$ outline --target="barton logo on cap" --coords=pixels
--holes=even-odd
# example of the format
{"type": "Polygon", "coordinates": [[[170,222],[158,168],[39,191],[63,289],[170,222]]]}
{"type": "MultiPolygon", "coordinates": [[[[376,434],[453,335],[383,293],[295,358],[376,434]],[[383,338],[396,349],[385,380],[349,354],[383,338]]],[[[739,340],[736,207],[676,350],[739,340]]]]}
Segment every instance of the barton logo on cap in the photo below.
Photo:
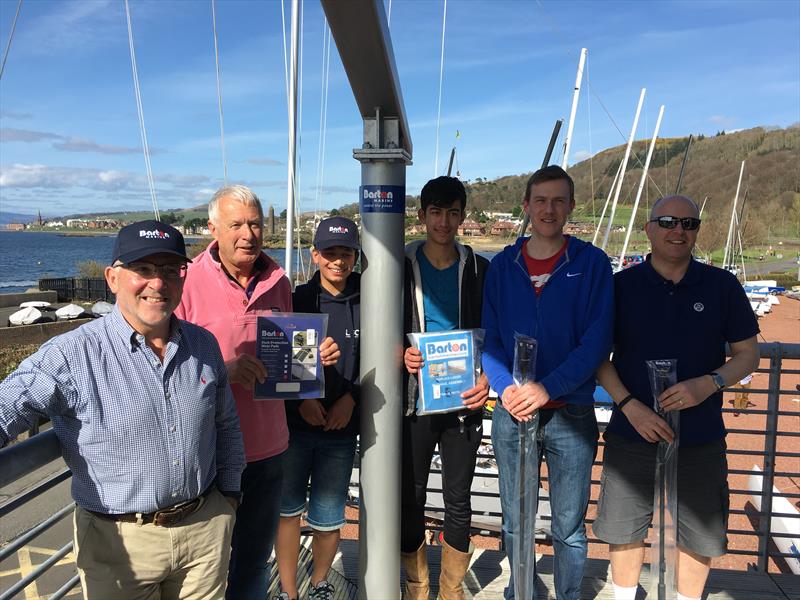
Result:
{"type": "Polygon", "coordinates": [[[330,233],[339,234],[345,234],[349,233],[349,229],[347,227],[343,226],[331,226],[329,227],[329,231],[330,233]]]}
{"type": "Polygon", "coordinates": [[[139,238],[156,239],[167,239],[170,237],[169,233],[158,230],[139,230],[139,238]]]}

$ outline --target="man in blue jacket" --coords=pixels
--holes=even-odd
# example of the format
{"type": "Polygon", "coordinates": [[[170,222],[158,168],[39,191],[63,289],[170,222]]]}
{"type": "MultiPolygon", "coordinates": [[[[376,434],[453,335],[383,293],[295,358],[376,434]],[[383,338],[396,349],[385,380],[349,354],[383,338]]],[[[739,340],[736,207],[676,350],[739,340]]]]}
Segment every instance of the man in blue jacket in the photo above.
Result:
{"type": "MultiPolygon", "coordinates": [[[[499,470],[504,545],[513,568],[512,550],[519,523],[517,490],[518,462],[518,426],[539,411],[538,448],[547,463],[555,561],[555,586],[558,599],[578,600],[588,543],[583,522],[589,498],[591,467],[596,454],[598,430],[593,407],[596,368],[610,353],[613,324],[613,280],[608,256],[594,246],[563,233],[563,229],[575,205],[573,181],[561,167],[549,166],[534,173],[528,181],[522,206],[530,218],[532,237],[519,239],[493,258],[485,279],[482,323],[486,331],[483,366],[492,388],[501,396],[493,415],[492,440],[499,470]],[[536,382],[517,386],[512,378],[515,332],[537,339],[536,382]]],[[[507,600],[515,599],[513,574],[504,594],[507,600]]]]}

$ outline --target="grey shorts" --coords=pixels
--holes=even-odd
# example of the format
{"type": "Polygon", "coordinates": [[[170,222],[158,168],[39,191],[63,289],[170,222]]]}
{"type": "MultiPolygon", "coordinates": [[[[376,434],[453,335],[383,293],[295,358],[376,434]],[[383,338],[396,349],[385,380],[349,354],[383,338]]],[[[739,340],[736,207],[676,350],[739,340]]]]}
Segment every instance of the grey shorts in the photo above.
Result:
{"type": "MultiPolygon", "coordinates": [[[[607,432],[597,518],[593,525],[594,536],[610,544],[626,544],[646,539],[653,515],[656,444],[636,442],[607,432]]],[[[727,543],[726,533],[729,508],[729,492],[727,478],[726,444],[724,439],[703,445],[678,448],[678,545],[706,557],[722,556],[726,553],[727,543]]]]}

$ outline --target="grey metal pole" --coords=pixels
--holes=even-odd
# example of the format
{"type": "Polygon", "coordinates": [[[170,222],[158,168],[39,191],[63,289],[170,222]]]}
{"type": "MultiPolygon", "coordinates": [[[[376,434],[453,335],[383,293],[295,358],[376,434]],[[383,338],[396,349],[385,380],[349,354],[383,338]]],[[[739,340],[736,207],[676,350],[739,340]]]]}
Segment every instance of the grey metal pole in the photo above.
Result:
{"type": "Polygon", "coordinates": [[[371,326],[363,327],[360,334],[361,424],[360,500],[359,513],[359,598],[400,598],[400,540],[401,492],[400,473],[402,410],[403,294],[405,191],[406,165],[410,163],[410,154],[400,146],[398,118],[383,118],[377,108],[375,119],[364,119],[364,143],[362,149],[354,151],[354,157],[361,162],[360,208],[362,223],[362,246],[364,267],[362,271],[361,320],[371,326]]]}
{"type": "MultiPolygon", "coordinates": [[[[548,166],[553,151],[560,132],[561,127],[563,124],[563,119],[556,120],[556,122],[546,151],[544,157],[541,168],[548,166]]],[[[520,229],[519,236],[524,236],[529,223],[529,217],[527,213],[525,213],[523,219],[520,229]]]]}
{"type": "Polygon", "coordinates": [[[758,555],[758,571],[767,572],[769,563],[769,545],[772,529],[771,524],[772,512],[773,489],[776,465],[775,454],[777,447],[777,434],[778,428],[782,362],[783,356],[781,343],[771,344],[769,350],[769,374],[766,423],[764,443],[764,467],[762,473],[761,508],[759,520],[758,555]]]}
{"type": "Polygon", "coordinates": [[[687,145],[682,162],[676,187],[675,194],[676,196],[680,193],[684,172],[693,138],[693,135],[690,134],[687,145]]]}
{"type": "Polygon", "coordinates": [[[292,0],[291,17],[291,37],[290,70],[288,94],[288,108],[289,122],[287,195],[285,249],[285,262],[284,269],[293,289],[295,285],[295,275],[293,271],[293,261],[295,205],[296,193],[295,187],[296,181],[297,102],[298,64],[299,13],[298,0],[292,0]]]}
{"type": "Polygon", "coordinates": [[[400,462],[402,411],[403,293],[405,194],[405,167],[410,164],[413,149],[382,0],[320,0],[364,123],[363,145],[354,151],[354,157],[362,163],[362,184],[359,190],[363,253],[361,291],[362,322],[367,324],[360,333],[361,423],[360,447],[361,451],[359,529],[359,597],[372,600],[400,598],[400,462]]]}
{"type": "Polygon", "coordinates": [[[454,146],[451,151],[447,170],[447,176],[451,176],[454,159],[456,150],[455,146],[454,146]]]}

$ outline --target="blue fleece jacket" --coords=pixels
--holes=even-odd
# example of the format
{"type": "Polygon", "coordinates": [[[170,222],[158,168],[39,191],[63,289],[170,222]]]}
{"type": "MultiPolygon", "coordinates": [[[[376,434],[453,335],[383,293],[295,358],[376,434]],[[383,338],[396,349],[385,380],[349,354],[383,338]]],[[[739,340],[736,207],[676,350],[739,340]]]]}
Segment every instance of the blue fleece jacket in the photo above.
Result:
{"type": "Polygon", "coordinates": [[[612,346],[613,328],[613,278],[608,256],[591,244],[570,236],[566,251],[556,265],[547,283],[537,298],[529,277],[522,252],[524,238],[519,238],[513,246],[508,246],[492,260],[485,278],[482,324],[486,331],[482,363],[492,388],[501,396],[506,387],[514,383],[512,379],[515,331],[538,340],[536,365],[537,381],[543,385],[552,399],[575,404],[592,404],[595,385],[595,371],[602,361],[608,357],[612,346]]]}

